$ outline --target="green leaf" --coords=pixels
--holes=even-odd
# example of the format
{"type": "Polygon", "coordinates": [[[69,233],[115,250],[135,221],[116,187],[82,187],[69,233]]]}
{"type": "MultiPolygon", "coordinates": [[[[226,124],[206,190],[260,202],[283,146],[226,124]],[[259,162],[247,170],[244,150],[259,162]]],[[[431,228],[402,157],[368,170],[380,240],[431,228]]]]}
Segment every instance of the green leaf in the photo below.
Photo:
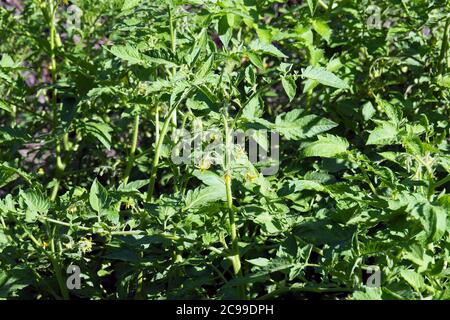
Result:
{"type": "Polygon", "coordinates": [[[21,64],[21,62],[20,61],[16,62],[15,63],[11,56],[7,54],[3,54],[2,57],[2,59],[0,61],[0,68],[14,69],[18,68],[21,64]]]}
{"type": "Polygon", "coordinates": [[[117,225],[119,222],[120,216],[119,211],[115,208],[108,208],[103,211],[103,214],[108,221],[115,225],[117,225]]]}
{"type": "Polygon", "coordinates": [[[7,81],[8,82],[13,82],[13,79],[6,74],[0,70],[0,78],[1,78],[7,81]]]}
{"type": "Polygon", "coordinates": [[[27,128],[22,128],[15,126],[17,127],[0,127],[0,142],[11,141],[17,141],[17,140],[25,142],[32,138],[31,137],[28,133],[26,129],[27,128]]]}
{"type": "Polygon", "coordinates": [[[395,139],[397,135],[397,129],[395,125],[389,122],[385,121],[380,125],[372,131],[371,132],[366,143],[366,145],[384,145],[392,143],[395,139]]]}
{"type": "Polygon", "coordinates": [[[256,75],[254,69],[254,68],[250,65],[245,68],[245,79],[249,85],[254,86],[256,85],[256,75]]]}
{"type": "Polygon", "coordinates": [[[289,101],[292,101],[294,98],[296,94],[297,86],[295,82],[295,79],[291,76],[285,76],[281,78],[283,87],[285,91],[289,98],[289,101]]]}
{"type": "Polygon", "coordinates": [[[200,79],[203,78],[211,71],[213,63],[213,55],[211,55],[202,65],[199,69],[197,73],[196,72],[196,77],[200,79]]]}
{"type": "Polygon", "coordinates": [[[212,202],[220,200],[226,200],[226,195],[225,188],[218,188],[214,186],[210,186],[205,188],[198,188],[193,190],[189,190],[186,195],[185,199],[185,203],[184,210],[197,209],[207,205],[212,202]]]}
{"type": "Polygon", "coordinates": [[[126,61],[131,65],[136,64],[141,64],[141,65],[145,64],[145,60],[144,60],[142,55],[137,48],[132,47],[132,46],[128,44],[124,46],[119,45],[115,45],[110,48],[108,48],[104,47],[114,55],[119,58],[126,61]]]}
{"type": "Polygon", "coordinates": [[[254,222],[260,225],[264,231],[265,232],[269,234],[274,234],[280,232],[280,226],[276,225],[274,218],[269,212],[263,211],[263,212],[259,214],[254,218],[254,222]]]}
{"type": "Polygon", "coordinates": [[[0,187],[2,187],[11,182],[15,180],[19,176],[29,183],[31,184],[31,176],[25,172],[12,166],[11,166],[7,164],[9,163],[5,162],[2,164],[0,164],[0,187]]]}
{"type": "Polygon", "coordinates": [[[303,180],[297,179],[295,180],[290,182],[286,184],[287,190],[290,192],[286,195],[290,195],[290,194],[292,190],[296,192],[306,190],[311,190],[319,192],[325,191],[326,189],[320,182],[309,180],[303,180]]]}
{"type": "Polygon", "coordinates": [[[346,152],[349,146],[348,140],[334,135],[327,134],[323,136],[319,136],[318,140],[314,142],[306,144],[301,150],[301,154],[305,157],[321,157],[330,158],[334,157],[339,154],[346,152]]]}
{"type": "Polygon", "coordinates": [[[406,260],[408,260],[412,262],[418,266],[418,272],[422,272],[428,269],[429,264],[432,262],[433,258],[425,253],[425,248],[421,245],[415,244],[411,244],[402,254],[402,258],[406,260]]]}
{"type": "Polygon", "coordinates": [[[4,230],[0,229],[0,252],[2,248],[9,243],[9,240],[4,230]]]}
{"type": "Polygon", "coordinates": [[[291,140],[296,140],[313,137],[319,134],[327,131],[337,126],[335,122],[327,119],[321,118],[315,115],[308,115],[303,117],[299,117],[301,111],[297,109],[289,112],[285,114],[278,115],[276,119],[275,124],[272,129],[283,135],[287,139],[291,140]]]}
{"type": "Polygon", "coordinates": [[[101,87],[97,87],[90,90],[89,91],[87,94],[88,97],[95,100],[96,99],[102,96],[109,96],[116,95],[119,93],[120,93],[117,89],[117,88],[110,86],[103,86],[101,87]]]}
{"type": "Polygon", "coordinates": [[[349,89],[349,85],[331,72],[322,67],[317,67],[309,66],[302,72],[301,76],[310,79],[315,80],[324,85],[329,86],[340,89],[349,89]]]}
{"type": "Polygon", "coordinates": [[[257,144],[265,150],[269,150],[269,143],[266,130],[255,130],[252,132],[250,137],[255,140],[257,144]]]}
{"type": "Polygon", "coordinates": [[[120,184],[118,188],[118,191],[129,192],[138,192],[140,188],[141,188],[149,183],[149,180],[147,179],[143,179],[145,180],[137,180],[127,183],[126,185],[120,184]]]}
{"type": "Polygon", "coordinates": [[[175,67],[179,66],[175,63],[162,58],[157,57],[153,57],[145,54],[142,54],[142,57],[144,61],[144,65],[149,66],[153,64],[154,65],[163,65],[167,67],[175,67]]]}
{"type": "Polygon", "coordinates": [[[11,106],[10,106],[5,102],[1,100],[0,101],[0,109],[2,109],[8,112],[12,112],[13,110],[11,106]]]}
{"type": "Polygon", "coordinates": [[[265,69],[262,61],[260,57],[255,53],[251,52],[247,52],[246,54],[248,57],[251,63],[257,67],[257,68],[262,70],[265,69]]]}
{"type": "Polygon", "coordinates": [[[162,58],[149,56],[141,53],[138,49],[134,47],[129,44],[124,45],[126,46],[119,45],[115,45],[110,48],[104,48],[117,57],[128,62],[130,66],[131,65],[137,64],[145,66],[149,66],[153,64],[160,65],[164,65],[168,67],[173,67],[177,66],[177,64],[162,58]]]}
{"type": "Polygon", "coordinates": [[[370,120],[375,113],[376,113],[376,109],[375,109],[370,101],[369,101],[365,103],[362,108],[362,114],[365,121],[366,121],[370,120]]]}
{"type": "Polygon", "coordinates": [[[256,259],[251,259],[245,260],[251,264],[256,265],[254,266],[264,267],[268,266],[270,262],[270,260],[266,258],[254,258],[256,259]]]}
{"type": "Polygon", "coordinates": [[[330,39],[332,32],[330,28],[327,23],[321,20],[315,19],[312,22],[312,26],[315,31],[328,43],[330,42],[330,39]]]}
{"type": "Polygon", "coordinates": [[[8,166],[0,165],[0,188],[15,180],[17,176],[16,171],[9,167],[8,166]]]}
{"type": "Polygon", "coordinates": [[[440,240],[443,236],[447,230],[447,210],[441,207],[435,206],[426,203],[416,207],[412,214],[419,219],[427,236],[427,240],[430,242],[435,242],[440,240]]]}
{"type": "MultiPolygon", "coordinates": [[[[342,64],[339,58],[334,58],[336,59],[332,59],[327,63],[326,70],[330,72],[335,72],[339,70],[342,66],[342,64]]],[[[304,88],[303,91],[304,93],[308,92],[312,92],[312,91],[316,86],[320,84],[317,80],[307,79],[304,84],[304,88]]],[[[322,57],[318,57],[319,61],[322,57]]]]}
{"type": "Polygon", "coordinates": [[[109,125],[105,123],[93,122],[88,122],[84,124],[86,132],[91,135],[98,139],[105,147],[106,149],[110,149],[111,147],[111,136],[110,132],[114,131],[113,130],[109,125]]]}
{"type": "Polygon", "coordinates": [[[34,212],[42,213],[46,213],[50,207],[50,203],[47,199],[40,191],[36,190],[28,190],[22,194],[25,203],[28,209],[34,212]]]}
{"type": "Polygon", "coordinates": [[[400,273],[401,277],[409,284],[416,290],[414,291],[420,292],[421,290],[424,286],[425,285],[423,277],[418,273],[412,270],[403,269],[400,273]]]}
{"type": "Polygon", "coordinates": [[[99,213],[101,213],[108,205],[108,193],[106,189],[99,183],[97,179],[95,179],[91,186],[89,196],[89,202],[92,208],[99,213]]]}
{"type": "Polygon", "coordinates": [[[381,288],[365,287],[365,291],[357,291],[353,293],[352,298],[354,300],[382,300],[382,292],[381,288]]]}
{"type": "Polygon", "coordinates": [[[233,29],[229,26],[227,16],[223,15],[219,21],[218,24],[218,34],[221,41],[224,47],[227,48],[230,40],[231,40],[232,36],[232,31],[233,29]]]}
{"type": "Polygon", "coordinates": [[[316,0],[307,0],[307,3],[312,17],[313,15],[314,17],[314,15],[316,8],[316,0]]]}
{"type": "Polygon", "coordinates": [[[273,56],[280,58],[286,58],[288,57],[277,48],[273,45],[272,44],[264,43],[258,40],[255,40],[250,43],[250,49],[254,50],[255,51],[260,51],[273,56]]]}
{"type": "MultiPolygon", "coordinates": [[[[223,178],[211,171],[207,171],[195,170],[193,173],[193,175],[204,183],[205,185],[220,188],[218,189],[225,188],[225,184],[224,178],[223,178]]],[[[225,189],[223,190],[225,193],[225,189]]]]}
{"type": "Polygon", "coordinates": [[[140,4],[141,0],[124,0],[124,2],[121,10],[124,11],[129,10],[134,8],[140,4]]]}
{"type": "Polygon", "coordinates": [[[403,117],[401,109],[399,107],[392,104],[378,97],[376,97],[376,101],[380,108],[385,112],[388,117],[393,123],[398,124],[402,118],[403,117]]]}
{"type": "Polygon", "coordinates": [[[252,120],[261,116],[262,116],[263,112],[263,111],[260,104],[259,97],[260,96],[256,95],[243,107],[242,113],[242,117],[247,119],[248,120],[252,120]]]}
{"type": "Polygon", "coordinates": [[[0,270],[0,299],[7,299],[16,296],[20,290],[34,284],[35,282],[32,274],[28,267],[23,264],[19,264],[14,266],[11,270],[0,270]]]}
{"type": "Polygon", "coordinates": [[[440,74],[436,80],[436,83],[440,86],[446,88],[450,88],[450,74],[448,74],[443,76],[441,75],[440,74]]]}

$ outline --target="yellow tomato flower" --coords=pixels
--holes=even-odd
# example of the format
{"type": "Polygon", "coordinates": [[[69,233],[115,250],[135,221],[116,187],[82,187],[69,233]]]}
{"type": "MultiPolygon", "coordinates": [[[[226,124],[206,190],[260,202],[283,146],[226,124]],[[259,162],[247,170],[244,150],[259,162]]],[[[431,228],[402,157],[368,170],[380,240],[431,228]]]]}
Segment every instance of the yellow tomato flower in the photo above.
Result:
{"type": "Polygon", "coordinates": [[[93,247],[93,243],[92,238],[88,238],[82,237],[78,243],[78,244],[80,248],[83,253],[91,252],[93,247]]]}
{"type": "Polygon", "coordinates": [[[250,182],[254,182],[255,179],[258,178],[258,175],[255,173],[248,171],[246,174],[246,180],[248,180],[250,182]]]}
{"type": "Polygon", "coordinates": [[[202,171],[208,170],[210,168],[211,164],[211,163],[210,159],[206,158],[204,158],[200,161],[200,165],[199,163],[198,168],[202,171]]]}

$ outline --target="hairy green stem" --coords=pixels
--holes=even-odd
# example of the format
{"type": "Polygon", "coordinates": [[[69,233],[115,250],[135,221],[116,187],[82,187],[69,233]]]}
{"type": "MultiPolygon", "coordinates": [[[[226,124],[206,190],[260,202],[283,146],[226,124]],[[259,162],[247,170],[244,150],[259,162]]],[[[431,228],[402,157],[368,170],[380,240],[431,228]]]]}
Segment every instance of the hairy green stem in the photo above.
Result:
{"type": "Polygon", "coordinates": [[[434,193],[434,191],[435,189],[449,182],[450,182],[450,175],[440,180],[434,184],[432,188],[434,193]]]}
{"type": "Polygon", "coordinates": [[[241,265],[239,249],[238,242],[237,231],[234,211],[232,203],[231,181],[231,177],[228,171],[225,176],[225,181],[227,201],[227,205],[229,216],[230,230],[232,246],[232,254],[233,268],[235,275],[241,274],[241,265]]]}
{"type": "Polygon", "coordinates": [[[11,119],[12,117],[11,123],[11,127],[14,128],[17,124],[17,107],[14,105],[12,105],[11,110],[11,119]]]}
{"type": "Polygon", "coordinates": [[[156,145],[155,152],[152,163],[149,186],[148,188],[146,200],[150,202],[153,198],[153,195],[156,178],[157,168],[158,168],[161,149],[165,137],[168,131],[172,116],[172,114],[176,108],[175,104],[169,111],[167,116],[165,120],[156,145]]]}
{"type": "MultiPolygon", "coordinates": [[[[225,130],[225,156],[224,161],[225,171],[225,175],[224,177],[226,190],[227,206],[229,219],[231,240],[232,260],[233,269],[235,276],[241,276],[242,272],[240,254],[239,246],[238,241],[237,229],[235,219],[235,210],[234,212],[232,193],[231,186],[232,182],[231,165],[231,156],[230,133],[228,125],[228,120],[226,116],[222,114],[224,128],[225,130]]],[[[242,298],[245,298],[245,288],[241,285],[240,291],[242,298]]]]}
{"type": "Polygon", "coordinates": [[[54,227],[52,234],[51,245],[50,243],[51,251],[51,255],[49,255],[52,265],[54,269],[57,280],[60,290],[61,293],[64,300],[69,300],[69,294],[68,289],[62,275],[60,260],[57,254],[56,253],[54,241],[54,233],[55,229],[54,227]]]}
{"type": "Polygon", "coordinates": [[[69,300],[69,295],[68,290],[64,281],[62,277],[62,274],[60,266],[59,261],[55,253],[54,242],[52,238],[51,243],[51,248],[52,252],[50,253],[45,250],[42,243],[34,237],[34,235],[22,224],[20,224],[25,233],[32,242],[35,248],[39,252],[41,252],[48,257],[53,267],[57,280],[58,285],[60,289],[61,294],[64,300],[69,300]]]}
{"type": "MultiPolygon", "coordinates": [[[[181,173],[181,167],[179,166],[175,166],[174,170],[175,174],[175,190],[176,192],[180,190],[182,191],[185,187],[183,181],[181,173]],[[180,188],[178,187],[180,184],[180,188]]],[[[176,141],[174,141],[174,143],[178,144],[183,137],[186,124],[186,122],[189,116],[189,112],[187,112],[183,115],[182,119],[181,128],[180,133],[181,131],[181,135],[176,135],[176,141]]]]}
{"type": "MultiPolygon", "coordinates": [[[[144,299],[143,292],[143,281],[144,279],[143,270],[141,269],[138,274],[137,283],[136,293],[135,296],[135,300],[142,300],[144,299]]],[[[141,252],[140,255],[141,258],[143,258],[143,252],[141,252]]]]}
{"type": "Polygon", "coordinates": [[[378,195],[378,193],[371,180],[370,179],[370,178],[366,170],[362,167],[361,166],[361,171],[362,171],[367,183],[369,186],[371,190],[374,194],[374,195],[378,195]]]}
{"type": "Polygon", "coordinates": [[[155,149],[155,153],[153,158],[151,171],[149,185],[147,193],[146,201],[148,202],[153,199],[153,194],[155,185],[157,169],[158,168],[160,155],[164,139],[168,131],[173,113],[176,111],[179,105],[184,98],[189,92],[191,90],[187,90],[182,96],[178,102],[173,105],[169,110],[161,131],[159,135],[159,139],[157,139],[157,143],[155,149]]]}
{"type": "Polygon", "coordinates": [[[133,134],[132,138],[130,151],[126,167],[123,178],[123,184],[127,184],[130,174],[134,164],[135,150],[136,152],[138,134],[139,130],[139,124],[140,118],[139,114],[136,114],[134,118],[133,127],[133,134]]]}
{"type": "MultiPolygon", "coordinates": [[[[170,31],[171,47],[172,54],[175,55],[176,51],[176,40],[177,42],[176,35],[176,30],[174,25],[174,21],[172,9],[169,5],[168,11],[169,13],[169,27],[170,31]]],[[[175,127],[176,127],[177,123],[177,115],[175,111],[172,116],[172,122],[175,127]]],[[[174,66],[171,70],[171,72],[172,80],[175,76],[176,70],[174,66]]]]}
{"type": "MultiPolygon", "coordinates": [[[[49,42],[50,46],[51,71],[52,83],[53,87],[52,100],[52,112],[53,130],[56,130],[59,124],[59,120],[60,108],[57,104],[57,98],[58,92],[56,87],[57,77],[56,52],[56,47],[61,43],[58,41],[59,37],[56,30],[56,16],[57,6],[54,5],[54,0],[48,0],[49,16],[49,21],[48,21],[50,32],[50,38],[49,42]]],[[[64,166],[61,155],[61,139],[57,137],[55,144],[56,166],[56,178],[51,195],[51,199],[53,202],[56,198],[59,189],[60,183],[60,178],[64,170],[64,166]]]]}
{"type": "Polygon", "coordinates": [[[171,46],[172,53],[175,54],[176,48],[176,31],[174,26],[174,22],[172,8],[169,7],[169,26],[170,30],[171,46]]]}
{"type": "Polygon", "coordinates": [[[319,0],[318,3],[321,7],[322,6],[325,10],[328,10],[329,6],[328,8],[328,5],[321,0],[319,0]]]}
{"type": "Polygon", "coordinates": [[[3,217],[1,215],[0,218],[0,222],[4,230],[7,230],[7,227],[3,217]]]}
{"type": "Polygon", "coordinates": [[[159,106],[156,106],[155,115],[155,140],[158,141],[160,136],[160,127],[159,110],[159,106]]]}
{"type": "Polygon", "coordinates": [[[444,33],[443,35],[441,47],[438,64],[438,68],[439,74],[443,75],[446,71],[447,65],[446,61],[443,61],[447,58],[448,46],[449,46],[448,42],[448,38],[450,26],[450,16],[448,17],[447,17],[444,29],[444,33]]]}

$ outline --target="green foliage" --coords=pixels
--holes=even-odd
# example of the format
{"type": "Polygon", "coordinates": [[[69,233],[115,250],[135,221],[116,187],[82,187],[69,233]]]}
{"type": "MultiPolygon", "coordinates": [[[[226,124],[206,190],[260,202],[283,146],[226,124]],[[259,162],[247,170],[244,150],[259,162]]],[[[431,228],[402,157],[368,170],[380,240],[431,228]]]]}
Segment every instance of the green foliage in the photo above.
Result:
{"type": "MultiPolygon", "coordinates": [[[[29,0],[16,9],[0,4],[0,263],[0,299],[227,299],[231,298],[350,299],[450,299],[449,265],[450,261],[450,156],[449,131],[450,103],[449,4],[444,1],[328,1],[259,1],[227,0],[219,1],[29,0]],[[280,134],[278,172],[267,177],[262,174],[265,163],[253,163],[244,148],[231,145],[231,130],[252,131],[252,138],[264,151],[272,148],[262,129],[280,134]],[[187,140],[192,145],[207,131],[209,141],[225,142],[197,162],[179,163],[172,156],[187,129],[192,135],[187,140]],[[66,290],[67,266],[78,265],[83,274],[81,290],[66,290]],[[381,271],[381,287],[372,287],[366,282],[374,265],[381,271]]],[[[203,156],[193,152],[191,158],[203,156]]]]}

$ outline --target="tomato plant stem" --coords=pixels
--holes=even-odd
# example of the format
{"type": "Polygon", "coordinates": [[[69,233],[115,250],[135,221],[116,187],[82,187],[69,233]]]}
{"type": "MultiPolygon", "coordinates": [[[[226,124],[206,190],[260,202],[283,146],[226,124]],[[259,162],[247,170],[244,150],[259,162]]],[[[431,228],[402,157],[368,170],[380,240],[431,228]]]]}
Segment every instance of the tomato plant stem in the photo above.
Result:
{"type": "Polygon", "coordinates": [[[153,195],[156,178],[157,168],[159,164],[159,160],[162,146],[165,137],[168,131],[173,113],[176,111],[179,104],[183,100],[184,96],[188,94],[189,90],[187,90],[182,96],[178,102],[174,103],[172,107],[168,111],[166,118],[163,124],[162,129],[157,140],[154,157],[153,158],[151,171],[149,185],[146,198],[146,201],[150,201],[153,199],[153,195]]]}
{"type": "Polygon", "coordinates": [[[50,245],[51,249],[51,255],[49,255],[52,265],[54,269],[57,280],[60,290],[61,293],[64,300],[69,300],[69,293],[65,282],[62,275],[60,260],[56,253],[53,234],[54,234],[55,228],[53,228],[51,243],[50,245]]]}
{"type": "MultiPolygon", "coordinates": [[[[50,46],[51,71],[52,83],[53,87],[52,100],[52,108],[53,128],[54,132],[59,125],[59,116],[60,112],[59,107],[57,103],[57,98],[58,92],[56,87],[57,77],[56,52],[57,44],[57,37],[59,37],[56,30],[56,20],[55,22],[57,7],[54,3],[54,0],[49,0],[48,4],[49,14],[49,20],[50,38],[49,42],[50,46]]],[[[55,168],[56,172],[56,179],[54,183],[53,188],[51,195],[51,199],[53,202],[56,198],[60,184],[60,177],[64,170],[64,166],[61,155],[61,139],[56,136],[55,146],[56,166],[55,168]]]]}
{"type": "Polygon", "coordinates": [[[137,145],[137,141],[139,130],[139,124],[140,118],[139,114],[136,114],[134,118],[133,127],[133,133],[130,150],[126,167],[123,178],[123,184],[127,184],[134,162],[134,158],[137,145]]]}
{"type": "Polygon", "coordinates": [[[447,183],[448,182],[450,182],[450,175],[440,180],[433,185],[432,189],[433,193],[435,189],[447,183]]]}
{"type": "MultiPolygon", "coordinates": [[[[173,9],[169,6],[168,10],[169,16],[170,40],[171,38],[171,50],[173,55],[175,55],[176,49],[176,30],[174,24],[173,12],[172,11],[173,9]]],[[[176,129],[177,121],[177,114],[175,111],[172,115],[172,122],[176,129]]],[[[174,79],[176,72],[175,67],[174,66],[171,70],[171,74],[173,80],[174,79]]]]}
{"type": "Polygon", "coordinates": [[[23,224],[19,223],[23,229],[25,233],[32,242],[36,250],[44,254],[50,261],[54,270],[57,282],[60,289],[61,294],[64,300],[69,300],[69,295],[68,290],[62,277],[62,275],[59,260],[56,255],[54,245],[53,234],[50,242],[51,244],[51,253],[47,252],[43,247],[42,243],[38,240],[34,236],[23,224]]]}
{"type": "Polygon", "coordinates": [[[157,141],[159,140],[160,132],[160,127],[159,110],[159,106],[156,106],[155,113],[155,140],[157,141]]]}
{"type": "MultiPolygon", "coordinates": [[[[231,163],[231,156],[230,133],[228,125],[228,120],[226,116],[222,114],[224,128],[225,134],[225,160],[224,164],[225,170],[225,175],[224,177],[226,190],[227,206],[229,219],[231,240],[232,260],[233,269],[235,276],[241,276],[242,274],[240,255],[238,240],[237,229],[235,219],[235,213],[233,205],[233,201],[231,185],[232,184],[231,163]]],[[[240,289],[242,297],[245,297],[245,290],[243,286],[240,289]]]]}
{"type": "Polygon", "coordinates": [[[446,22],[444,27],[444,31],[442,41],[441,47],[438,64],[438,68],[439,74],[443,75],[445,73],[447,66],[446,58],[449,58],[447,57],[448,45],[448,37],[450,26],[450,16],[446,18],[446,22]]]}
{"type": "Polygon", "coordinates": [[[159,159],[162,145],[163,145],[163,141],[166,135],[171,121],[171,117],[177,105],[174,105],[169,111],[167,116],[163,124],[162,129],[159,135],[159,138],[156,145],[155,152],[152,163],[149,186],[148,188],[146,200],[151,201],[153,197],[154,187],[156,178],[157,168],[159,163],[159,159]]]}

